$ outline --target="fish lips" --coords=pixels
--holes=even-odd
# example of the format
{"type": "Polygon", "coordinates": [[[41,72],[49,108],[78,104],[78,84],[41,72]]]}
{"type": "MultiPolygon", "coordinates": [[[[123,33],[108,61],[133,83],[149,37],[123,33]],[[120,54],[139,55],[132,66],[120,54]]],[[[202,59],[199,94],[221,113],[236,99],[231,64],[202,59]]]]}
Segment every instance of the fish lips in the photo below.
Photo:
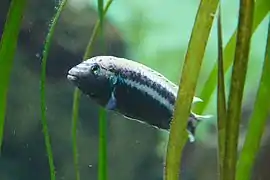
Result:
{"type": "Polygon", "coordinates": [[[78,79],[78,77],[74,75],[70,74],[68,74],[67,77],[68,80],[72,82],[76,82],[78,79]]]}
{"type": "Polygon", "coordinates": [[[73,68],[69,70],[67,74],[67,79],[75,85],[78,85],[79,78],[77,73],[74,68],[73,68]]]}

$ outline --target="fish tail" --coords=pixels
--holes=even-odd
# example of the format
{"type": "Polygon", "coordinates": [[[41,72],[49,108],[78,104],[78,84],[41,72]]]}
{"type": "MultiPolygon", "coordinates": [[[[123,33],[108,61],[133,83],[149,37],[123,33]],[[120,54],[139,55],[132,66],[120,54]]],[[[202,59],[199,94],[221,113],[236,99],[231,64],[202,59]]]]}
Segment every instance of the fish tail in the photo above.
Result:
{"type": "Polygon", "coordinates": [[[213,116],[211,115],[198,115],[192,112],[191,113],[191,114],[188,120],[187,131],[188,131],[188,135],[190,142],[194,142],[195,140],[195,132],[198,125],[201,121],[207,120],[211,118],[213,116]]]}

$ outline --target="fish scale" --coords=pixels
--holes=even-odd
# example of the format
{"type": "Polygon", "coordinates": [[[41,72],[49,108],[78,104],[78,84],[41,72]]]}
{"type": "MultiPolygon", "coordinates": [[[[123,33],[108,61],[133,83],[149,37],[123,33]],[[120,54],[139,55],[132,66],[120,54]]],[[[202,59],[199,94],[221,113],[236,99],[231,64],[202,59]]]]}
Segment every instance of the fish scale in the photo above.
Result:
{"type": "MultiPolygon", "coordinates": [[[[169,130],[171,121],[173,114],[175,101],[177,96],[178,86],[156,71],[140,63],[128,59],[111,56],[96,56],[85,61],[70,69],[68,73],[67,78],[85,94],[101,106],[106,108],[108,110],[122,114],[129,119],[139,121],[160,129],[169,130]]],[[[207,119],[212,117],[208,115],[202,116],[191,113],[188,120],[187,129],[190,141],[194,141],[195,130],[201,119],[207,119]]],[[[197,102],[202,102],[201,98],[195,97],[193,99],[193,104],[197,102]]]]}

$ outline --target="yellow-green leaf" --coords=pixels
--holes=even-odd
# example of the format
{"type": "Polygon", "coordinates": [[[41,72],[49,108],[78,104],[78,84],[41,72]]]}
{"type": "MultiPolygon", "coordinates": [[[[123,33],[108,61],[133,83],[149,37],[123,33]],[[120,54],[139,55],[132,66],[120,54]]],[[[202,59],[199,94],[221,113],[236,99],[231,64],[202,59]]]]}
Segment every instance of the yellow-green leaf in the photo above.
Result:
{"type": "Polygon", "coordinates": [[[229,180],[234,180],[235,178],[236,167],[237,157],[237,152],[239,132],[239,127],[241,118],[242,110],[242,101],[244,88],[249,57],[250,42],[252,34],[252,28],[254,5],[254,0],[240,0],[240,6],[238,24],[236,42],[236,46],[233,66],[229,97],[228,102],[228,106],[226,118],[227,118],[226,122],[225,145],[224,171],[224,179],[229,180]]]}
{"type": "Polygon", "coordinates": [[[270,67],[270,20],[269,22],[268,31],[268,35],[264,63],[261,78],[256,100],[254,104],[254,109],[252,113],[246,137],[242,151],[240,154],[239,162],[238,162],[236,178],[238,180],[245,180],[250,179],[252,169],[255,159],[260,147],[260,144],[263,133],[266,126],[266,121],[268,116],[270,112],[270,101],[268,100],[270,92],[270,81],[269,77],[270,67]]]}
{"type": "MultiPolygon", "coordinates": [[[[202,100],[203,99],[204,103],[198,103],[194,109],[196,113],[200,114],[204,111],[211,100],[211,96],[213,93],[216,87],[217,77],[217,72],[218,72],[217,68],[217,64],[215,64],[205,84],[204,83],[204,87],[199,96],[202,100]]],[[[254,33],[259,25],[267,15],[269,13],[270,1],[268,0],[256,0],[253,21],[252,33],[254,33]]],[[[233,62],[234,54],[236,39],[236,30],[233,35],[231,37],[224,50],[224,55],[223,60],[224,58],[224,72],[226,73],[231,66],[233,62]]]]}
{"type": "Polygon", "coordinates": [[[185,58],[185,62],[183,68],[180,84],[175,107],[175,111],[171,125],[168,145],[166,158],[165,179],[168,180],[179,180],[179,170],[181,158],[182,151],[185,144],[187,140],[187,133],[186,129],[187,125],[187,121],[190,114],[191,103],[195,92],[196,85],[204,55],[205,49],[208,39],[212,25],[214,17],[217,7],[219,0],[202,0],[198,9],[187,52],[185,58]]]}
{"type": "Polygon", "coordinates": [[[218,147],[219,155],[218,159],[219,167],[219,179],[222,180],[226,180],[224,179],[223,178],[224,174],[223,169],[223,163],[225,151],[225,132],[226,128],[225,124],[226,120],[226,107],[225,86],[224,79],[223,58],[223,43],[222,34],[221,13],[221,8],[219,4],[218,23],[218,51],[218,78],[217,105],[217,115],[218,143],[218,147]]]}

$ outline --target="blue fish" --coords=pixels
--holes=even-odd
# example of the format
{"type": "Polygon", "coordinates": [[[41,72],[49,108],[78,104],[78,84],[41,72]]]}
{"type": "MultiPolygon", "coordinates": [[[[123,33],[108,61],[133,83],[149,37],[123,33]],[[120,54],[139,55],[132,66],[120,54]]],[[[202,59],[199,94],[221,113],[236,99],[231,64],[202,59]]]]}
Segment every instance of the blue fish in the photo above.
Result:
{"type": "MultiPolygon", "coordinates": [[[[68,71],[67,79],[73,83],[77,87],[87,96],[99,105],[110,111],[113,111],[122,114],[125,118],[141,122],[163,130],[169,131],[174,109],[174,105],[177,97],[178,86],[156,71],[140,63],[128,59],[111,56],[95,56],[75,66],[68,71]]],[[[207,119],[211,117],[210,115],[198,115],[192,112],[191,112],[188,120],[187,129],[190,142],[195,141],[195,131],[198,124],[202,119],[207,119]]],[[[199,98],[194,96],[192,104],[203,101],[199,98]]]]}

